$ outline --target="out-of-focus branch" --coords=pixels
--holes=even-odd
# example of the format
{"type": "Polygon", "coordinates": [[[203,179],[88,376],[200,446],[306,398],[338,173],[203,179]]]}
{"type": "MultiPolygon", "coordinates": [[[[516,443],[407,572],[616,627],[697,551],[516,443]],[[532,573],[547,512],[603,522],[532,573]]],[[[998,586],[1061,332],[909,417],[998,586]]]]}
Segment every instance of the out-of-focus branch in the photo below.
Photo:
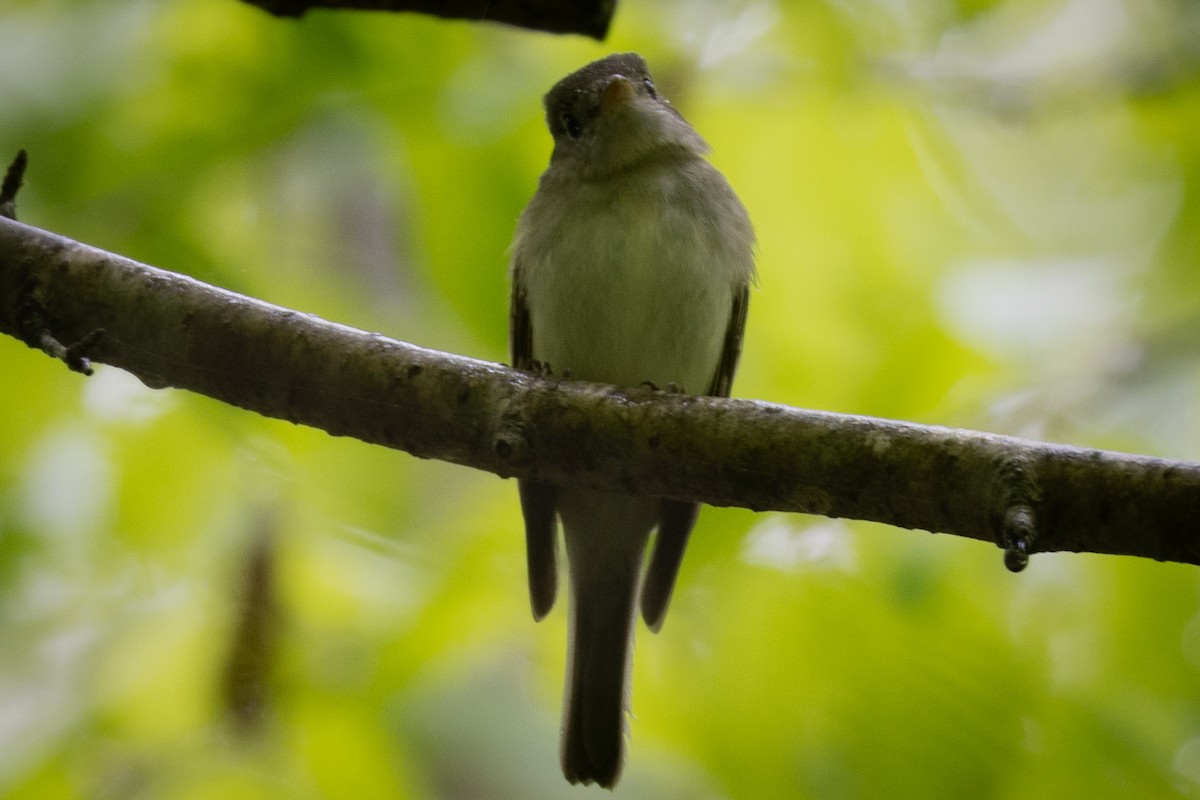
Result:
{"type": "Polygon", "coordinates": [[[754,401],[696,397],[535,377],[495,364],[422,348],[280,308],[123,258],[17,222],[0,218],[0,331],[39,347],[25,327],[31,303],[54,341],[88,341],[92,331],[105,330],[80,356],[128,370],[150,386],[188,389],[262,414],[497,474],[730,505],[861,519],[982,539],[1005,547],[1010,568],[1020,568],[1029,552],[1059,550],[1131,555],[1200,564],[1200,464],[1073,448],[961,430],[804,410],[754,401]]]}
{"type": "Polygon", "coordinates": [[[275,15],[298,17],[315,8],[333,9],[417,12],[445,18],[498,22],[520,27],[556,33],[580,33],[600,40],[604,40],[616,6],[616,0],[573,0],[569,3],[558,0],[243,0],[275,15]]]}

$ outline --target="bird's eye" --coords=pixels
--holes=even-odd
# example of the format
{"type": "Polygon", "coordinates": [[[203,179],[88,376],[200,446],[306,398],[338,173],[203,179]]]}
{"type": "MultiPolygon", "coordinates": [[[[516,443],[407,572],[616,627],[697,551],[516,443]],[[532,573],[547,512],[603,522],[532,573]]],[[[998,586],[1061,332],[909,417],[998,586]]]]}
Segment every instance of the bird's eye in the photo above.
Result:
{"type": "Polygon", "coordinates": [[[568,136],[572,139],[578,139],[582,133],[582,126],[576,116],[570,112],[563,112],[560,118],[562,125],[568,136]]]}
{"type": "Polygon", "coordinates": [[[645,88],[649,95],[653,98],[657,98],[657,94],[655,86],[653,82],[650,78],[643,79],[643,84],[645,88]]]}

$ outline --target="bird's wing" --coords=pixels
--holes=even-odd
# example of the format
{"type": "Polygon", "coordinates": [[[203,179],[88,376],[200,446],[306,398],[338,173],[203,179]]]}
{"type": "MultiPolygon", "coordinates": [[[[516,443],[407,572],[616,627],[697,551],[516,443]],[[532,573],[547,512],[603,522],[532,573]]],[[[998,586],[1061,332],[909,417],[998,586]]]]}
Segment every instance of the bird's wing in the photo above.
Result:
{"type": "MultiPolygon", "coordinates": [[[[663,623],[688,538],[698,516],[699,503],[663,499],[653,553],[647,568],[640,599],[642,616],[649,628],[657,632],[663,623]]],[[[739,291],[735,291],[721,355],[715,374],[707,392],[709,396],[728,397],[740,355],[748,308],[749,286],[744,284],[739,291]]]]}
{"type": "MultiPolygon", "coordinates": [[[[518,487],[526,532],[528,576],[531,606],[535,620],[541,620],[554,606],[557,589],[556,547],[556,489],[553,485],[518,479],[518,487]]],[[[532,327],[523,289],[519,259],[513,270],[509,322],[511,364],[515,369],[527,370],[533,367],[532,327]]]]}

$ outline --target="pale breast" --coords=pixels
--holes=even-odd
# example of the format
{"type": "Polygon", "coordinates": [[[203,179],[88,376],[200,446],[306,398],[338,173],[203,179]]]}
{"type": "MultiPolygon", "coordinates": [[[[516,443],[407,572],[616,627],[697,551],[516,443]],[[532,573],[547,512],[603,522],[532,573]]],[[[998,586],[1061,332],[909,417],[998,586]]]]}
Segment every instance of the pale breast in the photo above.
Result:
{"type": "Polygon", "coordinates": [[[578,184],[572,191],[552,191],[553,196],[570,198],[553,206],[535,199],[523,217],[517,255],[525,272],[526,298],[532,322],[534,358],[548,363],[558,375],[569,369],[573,377],[629,386],[650,380],[662,386],[673,382],[691,393],[706,392],[718,364],[735,289],[750,279],[752,234],[744,210],[719,173],[699,159],[686,165],[670,164],[623,174],[607,181],[578,184]]]}

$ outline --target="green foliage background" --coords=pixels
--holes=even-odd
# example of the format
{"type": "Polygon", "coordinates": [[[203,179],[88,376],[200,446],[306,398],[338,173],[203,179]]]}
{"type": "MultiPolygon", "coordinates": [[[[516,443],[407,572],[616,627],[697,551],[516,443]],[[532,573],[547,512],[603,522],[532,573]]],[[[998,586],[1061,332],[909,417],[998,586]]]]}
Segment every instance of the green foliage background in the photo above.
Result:
{"type": "MultiPolygon", "coordinates": [[[[0,11],[0,157],[28,148],[32,165],[18,205],[23,221],[253,296],[431,347],[502,361],[506,355],[506,245],[550,151],[538,104],[545,89],[575,67],[615,50],[640,50],[747,204],[760,234],[760,290],[754,295],[738,396],[1189,459],[1200,454],[1200,16],[1191,0],[939,0],[935,2],[622,2],[607,43],[405,15],[325,12],[283,22],[232,0],[9,0],[0,11]]],[[[513,483],[264,419],[182,392],[154,392],[112,368],[85,380],[9,338],[0,347],[0,789],[7,798],[556,797],[577,794],[557,772],[557,730],[565,644],[565,609],[534,626],[524,593],[521,531],[513,483]],[[256,546],[268,552],[270,602],[260,645],[239,648],[248,564],[256,546]],[[238,687],[260,690],[260,703],[238,706],[227,687],[234,652],[247,664],[238,687]]],[[[617,796],[668,798],[1151,798],[1200,796],[1200,580],[1194,568],[1084,555],[1037,555],[1024,575],[1007,574],[998,550],[976,542],[819,518],[706,509],[662,634],[638,631],[629,763],[617,796]]]]}

